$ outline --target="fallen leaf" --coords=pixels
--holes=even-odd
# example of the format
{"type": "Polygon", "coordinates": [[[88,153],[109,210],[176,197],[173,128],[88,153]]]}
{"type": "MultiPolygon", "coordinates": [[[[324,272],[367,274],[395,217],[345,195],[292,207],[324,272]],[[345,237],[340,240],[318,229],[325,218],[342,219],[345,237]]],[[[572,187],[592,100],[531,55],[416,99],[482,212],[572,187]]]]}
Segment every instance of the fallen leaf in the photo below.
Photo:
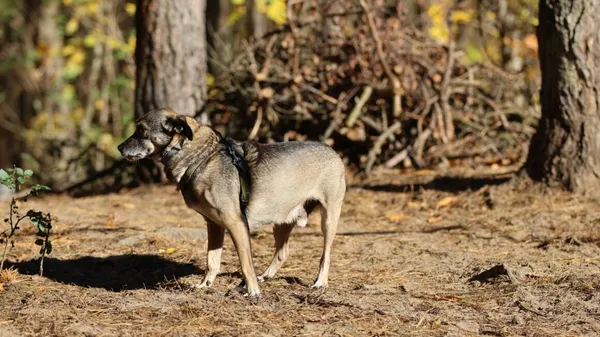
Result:
{"type": "Polygon", "coordinates": [[[532,50],[537,51],[538,47],[538,43],[537,38],[535,34],[528,34],[523,41],[526,47],[532,50]]]}
{"type": "Polygon", "coordinates": [[[2,283],[0,283],[0,291],[3,291],[4,289],[4,284],[2,283]]]}
{"type": "Polygon", "coordinates": [[[164,254],[169,254],[173,253],[178,249],[174,248],[171,247],[166,249],[161,249],[160,248],[159,253],[164,254]]]}
{"type": "Polygon", "coordinates": [[[116,224],[115,224],[113,216],[111,215],[105,224],[105,227],[109,227],[113,228],[116,227],[116,224]]]}
{"type": "Polygon", "coordinates": [[[408,207],[413,208],[419,209],[421,208],[421,204],[413,201],[409,201],[407,205],[408,207]]]}
{"type": "Polygon", "coordinates": [[[424,170],[419,170],[414,172],[413,175],[416,176],[423,176],[432,175],[436,173],[437,172],[433,170],[423,169],[424,170]]]}
{"type": "Polygon", "coordinates": [[[388,213],[386,216],[388,219],[394,222],[400,222],[406,219],[406,215],[401,213],[388,213]]]}
{"type": "Polygon", "coordinates": [[[428,223],[437,223],[443,220],[444,219],[440,216],[438,217],[431,217],[427,219],[428,223]]]}
{"type": "Polygon", "coordinates": [[[28,259],[29,258],[28,254],[23,254],[19,256],[17,260],[18,261],[24,261],[28,259]]]}
{"type": "Polygon", "coordinates": [[[128,203],[124,203],[122,206],[125,208],[130,209],[134,209],[136,206],[134,204],[128,203]]]}
{"type": "Polygon", "coordinates": [[[450,196],[446,197],[445,197],[438,202],[438,207],[447,207],[455,205],[458,201],[458,198],[450,196]]]}

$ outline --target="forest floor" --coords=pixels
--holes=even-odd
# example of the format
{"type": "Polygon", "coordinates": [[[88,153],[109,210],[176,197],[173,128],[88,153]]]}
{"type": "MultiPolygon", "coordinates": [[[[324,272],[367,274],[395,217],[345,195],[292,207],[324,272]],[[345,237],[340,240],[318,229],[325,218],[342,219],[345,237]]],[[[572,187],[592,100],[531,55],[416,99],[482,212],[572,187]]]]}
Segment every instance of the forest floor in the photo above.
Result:
{"type": "MultiPolygon", "coordinates": [[[[54,252],[44,261],[45,277],[34,276],[38,268],[32,228],[24,227],[10,255],[10,270],[0,276],[0,336],[193,336],[200,335],[239,336],[310,336],[319,335],[354,336],[395,335],[418,336],[473,335],[512,336],[600,335],[600,200],[544,189],[526,182],[497,184],[503,180],[434,179],[432,172],[401,175],[396,172],[381,172],[366,181],[349,185],[333,256],[328,289],[310,289],[317,272],[323,243],[317,216],[311,216],[308,227],[295,229],[290,240],[290,257],[275,278],[262,283],[260,299],[226,294],[240,282],[237,257],[230,239],[226,238],[221,273],[210,290],[192,290],[187,284],[200,281],[205,269],[206,239],[202,218],[187,208],[174,186],[148,186],[113,194],[72,199],[66,196],[51,196],[31,200],[22,206],[49,211],[58,218],[54,235],[54,252]]],[[[272,226],[265,226],[251,236],[255,263],[259,272],[269,264],[273,250],[272,226]]],[[[8,203],[0,201],[0,209],[8,209],[8,203]]]]}

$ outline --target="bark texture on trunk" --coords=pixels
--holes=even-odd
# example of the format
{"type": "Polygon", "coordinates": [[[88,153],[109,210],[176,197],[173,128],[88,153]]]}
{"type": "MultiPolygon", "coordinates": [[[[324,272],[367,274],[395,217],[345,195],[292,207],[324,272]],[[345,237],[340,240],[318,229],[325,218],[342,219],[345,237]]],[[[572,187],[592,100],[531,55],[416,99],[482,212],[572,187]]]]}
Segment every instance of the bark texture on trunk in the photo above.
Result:
{"type": "Polygon", "coordinates": [[[262,37],[267,33],[268,25],[268,20],[265,14],[260,12],[257,5],[256,0],[246,0],[246,6],[247,10],[246,13],[247,17],[246,20],[248,36],[253,38],[258,39],[262,37]]]}
{"type": "MultiPolygon", "coordinates": [[[[209,123],[209,118],[205,112],[201,112],[206,100],[206,83],[207,63],[205,13],[207,0],[137,0],[136,25],[137,40],[135,53],[136,67],[135,111],[137,119],[153,109],[170,108],[179,113],[197,118],[201,123],[209,123]]],[[[149,161],[136,166],[139,178],[144,182],[163,182],[167,180],[163,172],[161,164],[149,161]]]]}
{"type": "Polygon", "coordinates": [[[154,109],[168,107],[179,113],[195,117],[203,107],[206,97],[206,43],[205,18],[206,0],[137,0],[138,10],[136,14],[137,42],[136,49],[136,104],[135,109],[137,118],[154,109]]]}
{"type": "Polygon", "coordinates": [[[600,193],[600,0],[540,0],[539,13],[539,26],[537,31],[542,78],[541,100],[542,106],[542,115],[537,131],[532,140],[526,165],[529,175],[534,179],[544,181],[552,186],[560,186],[579,193],[600,193]]]}

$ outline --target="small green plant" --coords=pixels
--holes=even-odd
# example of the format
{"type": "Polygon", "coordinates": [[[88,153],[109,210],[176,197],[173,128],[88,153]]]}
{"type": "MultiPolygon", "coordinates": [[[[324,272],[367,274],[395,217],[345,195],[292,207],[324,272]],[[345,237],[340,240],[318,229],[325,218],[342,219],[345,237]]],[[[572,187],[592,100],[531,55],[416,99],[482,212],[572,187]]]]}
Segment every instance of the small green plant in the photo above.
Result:
{"type": "Polygon", "coordinates": [[[38,185],[31,186],[27,192],[21,196],[16,196],[20,192],[28,179],[33,176],[33,171],[14,167],[15,168],[0,169],[0,183],[8,188],[13,192],[8,217],[4,219],[4,224],[8,226],[4,231],[0,232],[0,243],[4,243],[4,246],[0,261],[0,271],[3,270],[5,260],[10,247],[14,247],[14,242],[13,238],[20,225],[23,220],[28,219],[37,230],[38,239],[34,242],[40,246],[40,277],[43,273],[43,267],[44,257],[52,252],[52,245],[49,239],[53,220],[50,214],[30,209],[24,214],[19,210],[18,202],[27,202],[28,197],[32,195],[37,195],[42,192],[51,190],[48,186],[38,185]]]}

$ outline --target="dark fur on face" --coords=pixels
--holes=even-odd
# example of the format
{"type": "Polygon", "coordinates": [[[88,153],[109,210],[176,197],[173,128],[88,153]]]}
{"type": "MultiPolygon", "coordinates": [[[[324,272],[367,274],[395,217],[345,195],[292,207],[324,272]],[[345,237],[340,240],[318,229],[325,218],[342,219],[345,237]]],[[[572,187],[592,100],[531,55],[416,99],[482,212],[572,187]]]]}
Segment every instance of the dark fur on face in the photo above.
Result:
{"type": "Polygon", "coordinates": [[[189,140],[193,140],[193,131],[186,117],[177,114],[173,111],[169,109],[158,109],[150,112],[136,121],[136,129],[134,134],[117,147],[126,160],[133,161],[149,157],[160,156],[178,134],[184,136],[189,140]]]}

